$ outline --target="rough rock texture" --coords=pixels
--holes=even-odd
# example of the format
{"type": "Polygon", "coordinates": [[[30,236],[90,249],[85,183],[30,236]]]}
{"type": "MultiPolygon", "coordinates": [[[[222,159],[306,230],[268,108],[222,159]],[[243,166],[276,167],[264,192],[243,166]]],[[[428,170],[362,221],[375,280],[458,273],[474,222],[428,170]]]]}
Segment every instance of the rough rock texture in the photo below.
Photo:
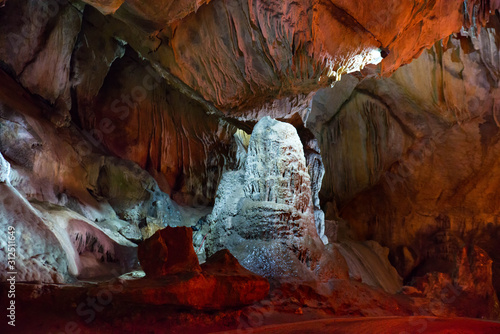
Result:
{"type": "Polygon", "coordinates": [[[51,104],[55,106],[55,113],[50,116],[57,125],[67,125],[70,120],[69,111],[71,107],[71,82],[70,75],[72,54],[81,25],[81,17],[77,5],[73,5],[65,1],[57,1],[53,0],[45,2],[28,0],[10,2],[0,10],[0,19],[3,23],[0,29],[0,60],[11,68],[23,86],[34,94],[40,95],[51,104]]]}
{"type": "Polygon", "coordinates": [[[3,250],[0,254],[0,260],[3,260],[0,274],[0,280],[5,281],[9,277],[8,272],[17,272],[16,278],[21,281],[36,281],[62,283],[69,278],[68,261],[66,254],[67,249],[63,248],[56,236],[37,214],[35,210],[13,187],[8,184],[2,183],[0,186],[0,203],[2,210],[2,214],[0,220],[0,225],[6,232],[9,226],[15,227],[16,245],[16,266],[12,268],[8,267],[7,256],[7,238],[0,238],[0,245],[3,250]],[[32,240],[38,240],[38,242],[32,242],[32,240]]]}
{"type": "MultiPolygon", "coordinates": [[[[166,305],[196,309],[220,309],[240,307],[254,303],[266,297],[269,292],[269,283],[266,279],[243,268],[228,250],[221,250],[209,257],[205,263],[200,267],[197,262],[194,266],[195,254],[191,243],[186,243],[185,237],[181,237],[178,241],[171,241],[171,246],[178,246],[182,248],[191,247],[189,259],[183,254],[172,254],[180,256],[174,258],[178,269],[181,264],[183,271],[173,272],[171,267],[158,274],[156,279],[151,279],[147,270],[148,278],[123,282],[123,289],[116,297],[121,302],[139,303],[145,305],[166,305]],[[181,241],[183,245],[178,245],[181,241]]],[[[170,238],[175,237],[180,233],[184,235],[186,230],[177,228],[177,230],[168,228],[161,231],[167,241],[169,237],[166,232],[170,232],[170,238]]],[[[167,255],[165,266],[169,266],[169,260],[167,255]]],[[[156,233],[154,237],[163,235],[156,233]]],[[[149,251],[155,251],[151,247],[149,251]]]]}
{"type": "Polygon", "coordinates": [[[317,140],[310,137],[309,138],[303,135],[301,139],[303,144],[305,158],[306,158],[307,169],[310,177],[311,187],[311,191],[316,229],[323,243],[327,244],[329,239],[325,235],[325,214],[321,208],[319,195],[321,188],[325,171],[317,140]]]}
{"type": "Polygon", "coordinates": [[[391,51],[383,71],[389,72],[410,60],[425,47],[431,45],[434,41],[460,29],[463,22],[462,1],[442,1],[413,3],[396,1],[363,3],[355,5],[347,1],[312,1],[308,0],[279,2],[242,0],[230,2],[213,0],[205,4],[201,1],[183,1],[173,6],[169,0],[148,3],[128,2],[117,10],[110,21],[110,26],[135,49],[165,69],[207,100],[224,109],[235,108],[241,109],[262,104],[267,98],[293,94],[298,91],[309,92],[316,86],[329,84],[328,75],[336,77],[346,72],[356,70],[370,60],[369,51],[383,47],[391,51]],[[141,30],[117,32],[122,23],[140,28],[141,30]],[[330,36],[343,36],[334,40],[330,36]],[[395,22],[389,26],[385,22],[395,22]]]}
{"type": "Polygon", "coordinates": [[[248,276],[210,274],[206,273],[193,273],[181,275],[173,275],[154,280],[145,279],[125,282],[123,292],[115,296],[116,300],[122,302],[146,305],[166,305],[180,307],[189,307],[190,309],[217,310],[228,308],[240,307],[251,304],[267,296],[269,288],[269,284],[266,279],[256,275],[248,276]]]}
{"type": "MultiPolygon", "coordinates": [[[[199,232],[192,238],[197,250],[205,247],[209,256],[227,246],[244,266],[268,277],[324,282],[330,304],[335,296],[350,305],[355,290],[362,295],[362,305],[351,312],[337,307],[348,314],[377,314],[376,299],[386,302],[383,311],[401,312],[399,304],[380,289],[375,292],[369,286],[346,280],[348,275],[391,292],[398,291],[401,282],[387,260],[387,253],[405,279],[428,274],[436,288],[443,289],[446,274],[432,278],[436,269],[460,271],[454,283],[469,294],[488,297],[484,308],[474,315],[494,317],[490,277],[500,290],[498,208],[499,72],[499,0],[372,1],[324,0],[149,0],[87,0],[82,2],[19,0],[0,2],[0,228],[17,225],[20,243],[18,268],[20,281],[67,282],[73,278],[96,279],[129,271],[137,265],[135,246],[142,238],[159,237],[164,226],[194,226],[199,232]],[[350,223],[356,241],[345,242],[325,218],[319,200],[324,199],[327,217],[350,223]],[[449,260],[465,246],[479,245],[494,260],[491,270],[485,253],[478,250],[461,255],[459,266],[449,260]],[[177,203],[202,207],[195,210],[178,207],[177,203]],[[313,92],[336,82],[335,88],[313,92]],[[271,121],[267,115],[290,124],[271,121]],[[410,66],[400,67],[420,55],[410,66]],[[364,293],[371,296],[364,305],[364,293]]],[[[267,280],[242,270],[228,253],[216,253],[212,267],[232,266],[231,274],[192,273],[173,277],[126,283],[128,290],[117,299],[199,308],[239,306],[254,302],[267,293],[267,280]]],[[[172,249],[188,248],[192,263],[196,263],[188,233],[159,258],[161,266],[172,259],[172,249]]],[[[438,292],[424,289],[426,303],[438,292]]],[[[303,298],[309,304],[321,309],[320,302],[303,298]]],[[[157,239],[160,251],[166,247],[157,239]]]]}
{"type": "Polygon", "coordinates": [[[236,126],[249,132],[256,121],[266,115],[295,122],[294,117],[305,118],[309,108],[304,108],[316,89],[327,86],[347,72],[356,71],[368,63],[381,61],[381,55],[387,56],[378,70],[386,75],[408,62],[438,39],[458,31],[465,22],[485,22],[488,10],[496,7],[495,3],[480,1],[467,6],[470,13],[465,12],[462,0],[402,2],[395,0],[354,4],[341,0],[329,1],[309,0],[291,1],[157,0],[153,1],[93,0],[76,3],[59,0],[40,1],[20,0],[7,2],[0,10],[0,58],[2,65],[29,90],[55,106],[47,115],[58,126],[69,124],[70,118],[100,145],[116,156],[134,161],[153,175],[161,189],[179,203],[205,206],[213,201],[224,162],[232,153],[227,150],[236,126]],[[192,118],[205,120],[193,125],[192,118]]]}
{"type": "Polygon", "coordinates": [[[402,287],[402,280],[395,269],[388,260],[389,249],[382,247],[376,242],[372,240],[366,241],[362,243],[349,240],[344,240],[338,246],[340,253],[344,258],[349,269],[349,276],[366,284],[375,287],[379,287],[389,293],[394,294],[400,291],[402,287]]]}
{"type": "Polygon", "coordinates": [[[5,159],[0,152],[0,182],[5,183],[10,183],[10,175],[11,169],[10,165],[5,159]]]}
{"type": "Polygon", "coordinates": [[[158,231],[152,236],[141,243],[138,248],[138,257],[142,268],[148,277],[157,277],[186,272],[194,272],[201,271],[196,254],[193,248],[192,239],[192,232],[191,228],[181,227],[167,227],[158,231]]]}
{"type": "MultiPolygon", "coordinates": [[[[0,142],[2,177],[5,181],[8,169],[10,182],[0,184],[2,188],[0,206],[2,228],[12,225],[17,228],[18,252],[19,257],[16,266],[19,281],[63,282],[73,277],[87,279],[120,274],[137,266],[136,242],[142,239],[138,225],[148,218],[156,220],[162,227],[169,223],[182,224],[186,217],[166,194],[161,192],[153,178],[134,163],[105,155],[74,127],[56,129],[54,124],[41,117],[50,108],[38,99],[32,98],[10,78],[1,71],[0,142]],[[40,240],[36,244],[31,240],[40,240]]],[[[1,238],[2,248],[6,246],[7,239],[1,238]]]]}
{"type": "Polygon", "coordinates": [[[337,258],[335,262],[345,262],[345,267],[350,278],[376,288],[380,288],[388,293],[393,294],[400,292],[403,286],[403,280],[389,260],[389,249],[372,240],[366,240],[362,242],[353,240],[353,232],[349,227],[348,223],[341,220],[337,221],[325,220],[327,228],[325,234],[328,238],[329,243],[339,254],[341,259],[337,258]]]}
{"type": "MultiPolygon", "coordinates": [[[[493,279],[496,289],[500,289],[498,251],[498,201],[499,195],[498,148],[499,75],[500,71],[498,52],[500,41],[497,33],[500,21],[497,13],[476,39],[455,35],[424,52],[417,60],[395,72],[391,78],[378,80],[368,79],[358,84],[353,79],[344,80],[331,90],[331,94],[339,93],[335,99],[324,96],[314,104],[312,112],[318,122],[314,127],[322,150],[326,172],[321,194],[325,200],[334,200],[340,210],[340,216],[352,225],[356,238],[362,240],[372,239],[390,248],[392,261],[405,278],[410,278],[412,270],[428,259],[446,257],[461,248],[462,244],[482,247],[493,260],[493,279]]],[[[330,218],[334,218],[336,210],[330,210],[330,218]]]]}
{"type": "MultiPolygon", "coordinates": [[[[486,317],[492,319],[498,318],[500,314],[500,307],[496,293],[492,283],[492,261],[486,252],[476,246],[471,249],[464,247],[455,254],[455,258],[450,261],[448,266],[442,266],[436,271],[429,272],[421,277],[417,277],[414,281],[415,286],[419,292],[426,298],[431,311],[435,315],[444,316],[446,311],[450,314],[471,317],[486,317]],[[452,305],[450,309],[446,310],[441,304],[444,300],[444,303],[452,305]]],[[[415,296],[417,305],[421,303],[418,298],[420,296],[415,296]]]]}
{"type": "Polygon", "coordinates": [[[265,277],[314,279],[315,275],[324,278],[338,274],[333,261],[334,253],[325,249],[316,229],[310,179],[301,142],[294,126],[265,117],[255,126],[249,141],[248,152],[242,169],[233,170],[225,172],[219,186],[214,209],[207,219],[212,226],[207,238],[206,250],[208,255],[226,247],[237,257],[244,267],[265,277]]]}
{"type": "MultiPolygon", "coordinates": [[[[190,100],[163,81],[146,62],[141,60],[131,51],[124,52],[124,56],[114,61],[106,77],[102,77],[101,72],[89,71],[94,62],[90,57],[93,50],[80,51],[79,80],[92,82],[92,85],[77,88],[80,103],[78,117],[83,127],[96,144],[105,147],[118,157],[133,161],[154,176],[162,190],[172,196],[177,203],[203,206],[207,206],[213,201],[224,162],[231,157],[231,136],[237,129],[213,116],[208,116],[199,104],[190,100]],[[100,85],[95,87],[97,81],[100,85]]],[[[116,55],[115,51],[110,50],[112,57],[116,55]]],[[[95,38],[103,38],[99,34],[95,38]]],[[[91,39],[85,33],[86,39],[91,39]]]]}

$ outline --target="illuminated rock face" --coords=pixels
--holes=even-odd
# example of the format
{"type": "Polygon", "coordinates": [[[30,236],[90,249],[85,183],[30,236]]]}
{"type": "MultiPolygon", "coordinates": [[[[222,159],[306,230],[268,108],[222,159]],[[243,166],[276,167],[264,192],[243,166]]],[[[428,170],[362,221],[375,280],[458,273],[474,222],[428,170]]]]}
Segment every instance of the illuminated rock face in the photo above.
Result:
{"type": "Polygon", "coordinates": [[[152,236],[141,243],[138,249],[138,255],[141,266],[148,277],[157,277],[186,272],[194,272],[201,271],[196,254],[193,248],[192,241],[192,229],[184,227],[168,227],[158,231],[152,236]]]}
{"type": "MultiPolygon", "coordinates": [[[[169,296],[185,298],[178,305],[203,308],[247,305],[266,296],[268,281],[246,271],[222,248],[228,248],[244,267],[269,278],[323,281],[350,276],[394,294],[402,284],[386,256],[408,282],[423,276],[420,293],[432,298],[449,281],[487,304],[477,315],[494,316],[491,283],[500,291],[499,218],[500,179],[499,52],[499,1],[438,0],[434,1],[262,0],[86,0],[82,2],[13,0],[0,3],[0,229],[16,224],[20,242],[18,280],[60,283],[120,274],[137,268],[137,244],[168,226],[199,226],[194,242],[210,256],[206,271],[229,267],[222,284],[217,274],[200,275],[188,232],[174,250],[188,249],[196,274],[191,278],[166,288],[169,296]],[[351,225],[355,241],[332,237],[321,204],[327,217],[351,225]],[[226,300],[211,300],[246,279],[252,281],[226,300]],[[189,289],[207,287],[211,290],[192,303],[189,289]],[[457,276],[436,273],[451,268],[461,273],[457,276]],[[381,61],[380,65],[359,70],[366,65],[381,61]]],[[[130,296],[150,303],[167,304],[163,295],[153,295],[164,287],[141,291],[140,283],[130,283],[130,296]]],[[[169,272],[151,258],[158,247],[144,247],[149,276],[162,276],[169,272]]],[[[1,273],[7,272],[5,254],[0,252],[1,273]]],[[[345,279],[339,286],[360,287],[345,279]]]]}
{"type": "Polygon", "coordinates": [[[62,283],[69,278],[66,251],[58,241],[56,236],[37,214],[35,210],[22,198],[18,194],[16,190],[8,184],[0,183],[0,202],[1,206],[0,227],[7,232],[9,226],[14,227],[16,239],[14,244],[15,254],[15,266],[9,267],[7,260],[7,256],[8,242],[7,238],[0,239],[0,245],[4,251],[0,254],[0,258],[3,262],[0,272],[0,281],[6,281],[9,276],[8,272],[17,272],[16,279],[20,281],[34,281],[56,283],[62,283]]]}
{"type": "MultiPolygon", "coordinates": [[[[309,280],[314,279],[315,275],[339,275],[325,265],[326,259],[333,254],[324,247],[316,229],[310,179],[301,142],[294,127],[265,116],[254,128],[249,142],[246,160],[242,169],[225,172],[219,186],[214,208],[207,221],[211,224],[211,230],[207,238],[207,254],[209,255],[222,248],[228,248],[247,269],[267,277],[280,278],[299,278],[309,280]]],[[[331,266],[337,265],[332,261],[331,266]]]]}
{"type": "Polygon", "coordinates": [[[375,287],[379,287],[385,291],[392,294],[398,293],[402,287],[402,280],[395,269],[388,260],[389,249],[382,247],[376,242],[372,240],[366,241],[362,243],[349,240],[342,240],[339,244],[339,250],[347,263],[349,270],[350,277],[359,280],[368,285],[375,287]]]}
{"type": "MultiPolygon", "coordinates": [[[[266,97],[292,94],[299,91],[307,93],[319,85],[328,85],[327,74],[342,74],[349,70],[355,71],[368,60],[370,51],[383,47],[390,51],[389,56],[383,67],[385,72],[391,72],[401,65],[408,62],[425,47],[459,29],[463,23],[462,0],[409,3],[395,0],[353,3],[341,0],[331,1],[318,1],[304,0],[296,1],[240,0],[229,3],[219,0],[204,1],[196,0],[177,1],[167,0],[146,2],[140,1],[126,1],[112,16],[110,29],[147,58],[158,63],[206,99],[222,109],[248,109],[269,101],[266,97]],[[119,28],[125,24],[142,29],[133,31],[119,28]]],[[[109,2],[91,0],[90,4],[109,2]]]]}
{"type": "Polygon", "coordinates": [[[315,130],[321,147],[326,170],[322,193],[323,199],[335,199],[340,211],[340,216],[351,224],[360,240],[373,239],[390,248],[392,262],[407,280],[417,273],[425,274],[423,263],[436,263],[430,271],[439,269],[439,258],[450,258],[463,244],[482,247],[493,260],[493,280],[498,292],[500,288],[500,261],[496,247],[499,241],[498,220],[500,213],[497,203],[500,197],[498,127],[500,65],[498,58],[500,20],[497,13],[477,38],[452,38],[443,45],[439,42],[413,62],[397,71],[389,78],[377,80],[369,79],[361,82],[348,78],[330,91],[336,100],[323,92],[317,93],[318,100],[313,102],[312,118],[328,120],[315,130]]]}
{"type": "Polygon", "coordinates": [[[11,168],[10,165],[4,158],[0,152],[0,182],[5,183],[9,183],[10,181],[10,172],[11,168]]]}
{"type": "MultiPolygon", "coordinates": [[[[3,98],[0,108],[0,173],[1,177],[0,226],[6,231],[9,225],[16,228],[18,254],[16,265],[18,281],[67,282],[75,278],[86,279],[107,276],[115,276],[128,271],[138,266],[136,243],[142,239],[139,226],[143,221],[154,220],[162,227],[169,223],[175,226],[183,224],[183,218],[177,205],[171,201],[167,194],[161,192],[153,178],[135,163],[104,155],[74,127],[56,129],[53,124],[35,113],[40,112],[33,100],[19,99],[25,92],[8,77],[2,79],[3,98]]],[[[6,253],[2,251],[2,276],[11,270],[7,269],[6,253]]],[[[7,247],[7,239],[1,238],[2,248],[7,247]]]]}
{"type": "MultiPolygon", "coordinates": [[[[232,154],[230,143],[231,136],[236,131],[235,127],[212,116],[208,116],[201,105],[187,98],[169,85],[165,84],[160,76],[144,61],[131,52],[123,52],[123,58],[115,60],[109,72],[105,78],[98,73],[92,72],[93,60],[84,57],[91,57],[88,50],[79,50],[79,77],[83,83],[77,90],[79,101],[79,119],[88,134],[92,136],[96,144],[106,147],[115,155],[123,159],[132,160],[155,177],[162,191],[166,192],[179,204],[209,206],[213,201],[224,163],[232,154]]],[[[104,42],[92,26],[89,31],[99,38],[94,43],[104,42]]],[[[118,51],[110,47],[110,57],[114,57],[118,51]]]]}
{"type": "MultiPolygon", "coordinates": [[[[183,254],[176,254],[175,248],[172,255],[182,255],[177,259],[180,266],[184,262],[184,270],[176,274],[164,272],[159,276],[151,278],[151,276],[137,280],[125,281],[120,292],[116,297],[117,303],[132,303],[136,305],[165,305],[185,308],[189,310],[195,309],[202,310],[212,310],[223,311],[229,308],[238,308],[258,302],[268,296],[270,286],[268,280],[249,271],[242,267],[234,256],[227,250],[221,250],[214,254],[200,267],[196,261],[188,260],[183,254]]],[[[153,260],[154,254],[149,254],[151,260],[155,261],[159,268],[163,267],[158,259],[153,260]]],[[[189,244],[193,257],[194,253],[193,246],[189,244]]],[[[175,237],[180,232],[175,232],[170,235],[175,237]]],[[[175,315],[175,310],[170,311],[175,315]]],[[[184,250],[186,245],[182,246],[184,250]]]]}
{"type": "Polygon", "coordinates": [[[307,172],[302,144],[296,130],[293,126],[265,117],[255,126],[251,136],[245,166],[245,177],[244,192],[246,197],[254,201],[267,202],[272,202],[291,206],[300,213],[310,214],[312,212],[311,185],[309,176],[307,172]]]}
{"type": "Polygon", "coordinates": [[[12,70],[24,87],[34,94],[39,94],[56,108],[50,117],[57,125],[67,125],[70,120],[69,111],[72,103],[71,94],[71,59],[76,40],[81,27],[81,17],[77,10],[82,8],[74,7],[63,1],[55,1],[42,2],[29,0],[8,2],[0,11],[0,19],[3,23],[0,29],[0,59],[12,70]]]}
{"type": "Polygon", "coordinates": [[[45,1],[21,0],[6,2],[0,13],[0,59],[30,92],[41,96],[55,106],[47,115],[57,126],[67,126],[70,120],[76,122],[114,155],[134,161],[153,175],[162,190],[170,195],[179,203],[205,205],[213,202],[222,167],[228,154],[228,144],[236,128],[219,121],[219,117],[205,117],[204,113],[234,118],[232,124],[250,131],[252,125],[263,116],[282,117],[284,102],[269,110],[262,106],[276,101],[299,100],[299,104],[318,88],[327,86],[344,74],[379,58],[381,48],[389,52],[381,67],[383,73],[390,73],[439,39],[459,30],[463,22],[462,0],[409,3],[394,0],[353,4],[347,1],[271,1],[173,0],[138,1],[108,0],[89,0],[77,5],[58,0],[45,1]],[[144,96],[146,68],[165,78],[168,85],[164,83],[144,96]],[[108,118],[121,130],[112,132],[108,118]],[[204,122],[193,124],[190,118],[204,118],[204,122]],[[135,67],[122,60],[122,56],[135,63],[135,67]],[[201,190],[200,184],[208,184],[201,190]]]}
{"type": "MultiPolygon", "coordinates": [[[[454,315],[470,317],[485,317],[493,319],[500,317],[500,308],[496,292],[492,284],[492,261],[486,252],[479,247],[474,246],[470,248],[464,246],[456,252],[451,260],[443,263],[447,265],[441,267],[439,271],[433,271],[415,279],[415,285],[421,294],[430,300],[431,304],[437,315],[446,316],[446,312],[444,308],[440,311],[435,301],[443,300],[448,304],[452,305],[455,310],[454,315]]],[[[418,297],[415,302],[420,303],[418,297]]]]}
{"type": "Polygon", "coordinates": [[[309,140],[304,146],[304,152],[308,171],[310,176],[311,184],[311,193],[314,210],[314,213],[316,229],[323,243],[328,243],[328,239],[325,235],[325,215],[320,205],[319,191],[320,192],[325,172],[319,147],[316,140],[309,140]]]}

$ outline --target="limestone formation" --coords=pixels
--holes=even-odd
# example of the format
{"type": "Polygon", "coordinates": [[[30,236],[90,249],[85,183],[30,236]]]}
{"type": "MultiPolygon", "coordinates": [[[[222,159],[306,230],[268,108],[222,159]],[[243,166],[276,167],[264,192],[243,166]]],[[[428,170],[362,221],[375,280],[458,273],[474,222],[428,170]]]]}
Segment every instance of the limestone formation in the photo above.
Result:
{"type": "Polygon", "coordinates": [[[0,152],[0,182],[5,183],[9,183],[10,181],[10,173],[11,169],[10,165],[5,159],[0,152]]]}
{"type": "Polygon", "coordinates": [[[197,268],[190,268],[196,270],[179,272],[153,278],[148,277],[137,280],[123,281],[119,292],[116,296],[118,303],[129,303],[145,305],[164,305],[199,310],[224,310],[230,308],[238,308],[255,303],[267,297],[270,288],[269,283],[266,279],[251,272],[242,267],[229,251],[221,250],[208,258],[206,263],[197,268]]]}
{"type": "Polygon", "coordinates": [[[315,223],[318,234],[322,241],[326,244],[328,243],[328,239],[325,235],[325,214],[321,208],[319,195],[321,188],[325,171],[319,147],[316,139],[310,139],[304,146],[304,152],[308,171],[310,176],[312,201],[313,202],[315,223]]]}
{"type": "Polygon", "coordinates": [[[148,277],[157,277],[187,272],[194,272],[201,271],[196,254],[193,248],[192,241],[192,229],[184,227],[167,227],[158,231],[152,236],[141,243],[138,249],[138,255],[141,266],[148,277]]]}
{"type": "MultiPolygon", "coordinates": [[[[336,202],[342,218],[350,223],[357,239],[363,240],[372,239],[390,248],[390,258],[407,281],[417,267],[421,275],[424,263],[434,262],[434,268],[439,267],[439,258],[446,258],[460,248],[462,243],[483,248],[493,260],[493,280],[498,292],[500,288],[500,261],[495,246],[499,241],[497,200],[500,196],[498,161],[499,154],[498,129],[499,92],[498,29],[500,25],[499,15],[495,15],[475,39],[458,35],[437,44],[409,65],[401,68],[390,78],[364,80],[353,89],[350,80],[345,91],[352,90],[341,104],[313,103],[313,115],[331,107],[339,109],[327,111],[332,117],[324,125],[316,124],[318,140],[322,151],[326,172],[321,195],[336,202]],[[322,106],[321,111],[314,108],[322,106]]],[[[342,81],[331,92],[341,92],[342,81]]]]}
{"type": "MultiPolygon", "coordinates": [[[[470,317],[478,317],[480,313],[483,317],[496,318],[500,315],[500,308],[497,295],[492,283],[492,261],[486,252],[479,247],[476,246],[472,248],[463,247],[454,254],[454,258],[449,262],[450,266],[443,266],[437,270],[426,273],[424,276],[416,277],[413,282],[418,291],[431,301],[432,309],[435,315],[442,316],[446,316],[446,309],[433,304],[437,301],[444,300],[446,304],[451,304],[455,310],[454,314],[470,317]]],[[[422,302],[417,299],[417,303],[422,302]]]]}
{"type": "MultiPolygon", "coordinates": [[[[16,100],[20,87],[7,79],[3,81],[3,88],[9,93],[0,106],[0,140],[2,187],[2,198],[0,202],[1,226],[5,231],[8,226],[15,226],[18,240],[18,258],[16,262],[19,281],[67,282],[76,278],[85,279],[107,276],[115,276],[138,267],[136,243],[142,239],[140,227],[146,228],[151,220],[162,228],[168,225],[177,226],[198,221],[197,213],[179,208],[168,196],[160,190],[155,180],[135,163],[102,154],[92,141],[74,128],[57,129],[35,112],[39,106],[35,100],[22,101],[16,100]],[[30,240],[41,240],[36,246],[32,245],[30,240]]],[[[2,238],[2,247],[6,247],[7,239],[2,238]]],[[[3,261],[4,268],[8,261],[3,261]]]]}
{"type": "MultiPolygon", "coordinates": [[[[500,0],[149,0],[0,0],[0,292],[11,288],[6,273],[16,270],[17,331],[24,332],[152,332],[200,333],[250,329],[275,322],[336,316],[470,316],[498,319],[500,283],[500,55],[500,0]],[[6,261],[10,247],[5,231],[16,229],[16,268],[6,261]]],[[[415,331],[414,322],[400,330],[415,331]]]]}
{"type": "MultiPolygon", "coordinates": [[[[264,117],[255,126],[250,138],[246,160],[242,169],[232,170],[224,173],[218,189],[214,209],[207,219],[211,226],[206,249],[208,255],[215,253],[218,249],[228,248],[245,268],[267,277],[314,279],[315,275],[324,275],[323,271],[333,269],[321,262],[322,257],[327,258],[333,254],[325,250],[316,229],[313,199],[311,193],[311,184],[302,144],[295,128],[288,124],[264,117]]],[[[332,271],[330,275],[337,274],[332,271]]]]}
{"type": "MultiPolygon", "coordinates": [[[[178,203],[189,205],[212,205],[224,164],[229,155],[228,147],[237,126],[250,133],[251,123],[267,115],[292,122],[295,117],[306,118],[309,108],[305,108],[318,88],[326,87],[350,71],[356,71],[368,63],[380,61],[385,56],[379,71],[388,74],[409,61],[437,40],[459,30],[464,23],[476,19],[463,13],[463,0],[443,0],[415,5],[397,0],[353,5],[347,1],[256,1],[156,0],[152,1],[90,0],[82,2],[21,0],[5,2],[0,12],[0,58],[5,69],[19,80],[31,93],[39,95],[56,108],[44,111],[58,127],[75,122],[101,146],[116,156],[136,162],[156,179],[162,191],[167,193],[178,203]],[[194,126],[189,120],[193,118],[205,120],[194,126]]],[[[481,6],[481,21],[485,21],[486,6],[481,6]]]]}

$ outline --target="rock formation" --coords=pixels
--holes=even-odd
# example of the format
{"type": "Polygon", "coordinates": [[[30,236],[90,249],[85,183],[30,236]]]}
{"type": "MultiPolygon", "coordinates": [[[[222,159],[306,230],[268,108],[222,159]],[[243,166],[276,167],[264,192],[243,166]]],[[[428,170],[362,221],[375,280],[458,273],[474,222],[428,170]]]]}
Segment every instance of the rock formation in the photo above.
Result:
{"type": "MultiPolygon", "coordinates": [[[[105,155],[74,127],[57,129],[40,115],[38,99],[24,101],[19,99],[19,91],[25,94],[11,78],[5,77],[2,83],[7,96],[0,106],[0,138],[2,186],[0,212],[0,225],[6,230],[8,226],[15,226],[19,248],[17,262],[18,280],[25,281],[58,282],[70,281],[75,278],[88,279],[111,275],[115,276],[138,266],[135,243],[142,239],[139,227],[143,222],[153,220],[163,227],[168,223],[177,226],[189,219],[167,195],[159,190],[157,183],[150,175],[134,163],[105,155]],[[28,240],[41,240],[36,247],[28,240]]],[[[0,276],[5,279],[8,271],[3,269],[0,276]]],[[[1,239],[2,247],[6,247],[7,239],[1,239]]],[[[2,261],[2,268],[6,269],[7,261],[2,261]]],[[[2,260],[7,254],[2,252],[2,260]]]]}
{"type": "Polygon", "coordinates": [[[331,252],[326,250],[316,228],[314,208],[310,178],[300,139],[294,127],[264,116],[255,126],[249,141],[246,159],[241,169],[231,170],[224,173],[218,189],[214,209],[207,219],[212,226],[207,238],[206,250],[209,255],[223,248],[229,249],[247,269],[267,277],[276,278],[289,278],[314,279],[313,273],[320,276],[335,276],[336,272],[327,272],[334,269],[335,263],[328,264],[328,258],[333,256],[331,252]]]}
{"type": "MultiPolygon", "coordinates": [[[[186,1],[156,0],[152,2],[94,0],[81,2],[23,0],[7,2],[0,12],[0,58],[8,72],[17,77],[30,92],[38,95],[56,107],[47,115],[57,126],[67,125],[70,119],[80,125],[94,140],[117,156],[134,161],[153,175],[162,190],[172,196],[178,203],[204,205],[213,201],[232,136],[236,129],[224,122],[219,122],[219,116],[228,117],[230,122],[249,131],[238,119],[256,120],[251,115],[268,103],[280,106],[272,101],[297,100],[299,104],[311,91],[327,86],[347,72],[356,71],[371,61],[380,61],[381,50],[386,57],[381,66],[382,73],[390,73],[439,39],[459,30],[464,20],[463,2],[458,0],[411,4],[398,1],[353,5],[345,1],[287,1],[281,2],[240,0],[229,4],[222,0],[202,1],[186,1]],[[193,124],[190,118],[204,118],[204,122],[193,124]],[[343,36],[333,40],[330,36],[343,36]]],[[[264,110],[275,118],[283,117],[284,111],[264,110]]],[[[468,15],[468,21],[476,20],[474,15],[468,15]]],[[[480,15],[486,12],[483,5],[480,15]]]]}
{"type": "Polygon", "coordinates": [[[431,304],[431,309],[435,315],[450,315],[443,312],[451,312],[448,308],[442,306],[441,302],[453,305],[453,314],[471,317],[478,317],[479,314],[489,318],[498,318],[500,312],[500,308],[497,295],[492,284],[492,261],[486,252],[476,246],[471,249],[464,247],[457,252],[447,267],[442,267],[437,271],[432,271],[427,273],[423,276],[415,278],[415,285],[418,292],[416,300],[417,305],[422,303],[418,297],[425,297],[425,303],[431,304]]]}
{"type": "Polygon", "coordinates": [[[141,266],[146,274],[146,278],[129,282],[125,281],[117,298],[122,302],[159,305],[165,305],[198,309],[222,309],[232,307],[240,307],[251,304],[266,297],[269,292],[269,284],[266,279],[251,272],[242,267],[237,260],[227,249],[221,250],[212,255],[200,266],[193,246],[191,229],[185,227],[167,228],[158,231],[151,237],[145,240],[140,244],[138,253],[141,266]]]}
{"type": "MultiPolygon", "coordinates": [[[[84,333],[123,331],[215,332],[230,329],[245,329],[278,322],[345,315],[371,316],[412,315],[499,317],[497,295],[500,290],[499,220],[500,94],[500,0],[436,0],[432,1],[262,0],[0,0],[0,248],[0,292],[12,288],[6,280],[13,267],[7,260],[11,247],[4,231],[15,229],[18,324],[28,314],[43,333],[63,330],[84,333]]],[[[34,332],[28,323],[22,322],[20,332],[34,332]]]]}
{"type": "Polygon", "coordinates": [[[10,183],[10,175],[11,169],[10,165],[4,158],[0,152],[0,182],[5,183],[10,183]]]}
{"type": "MultiPolygon", "coordinates": [[[[500,44],[497,33],[500,20],[496,14],[476,38],[453,35],[449,40],[438,43],[410,64],[397,70],[390,78],[365,80],[361,82],[354,78],[346,78],[329,92],[320,91],[313,102],[312,118],[308,121],[318,136],[326,171],[321,196],[324,200],[337,202],[341,218],[349,222],[359,240],[374,239],[391,250],[390,257],[401,275],[410,280],[414,269],[425,262],[432,262],[437,269],[439,258],[451,257],[464,244],[470,247],[480,246],[493,258],[493,282],[499,291],[499,260],[494,245],[498,244],[497,222],[498,218],[498,172],[495,167],[498,156],[498,116],[500,91],[498,87],[499,73],[498,48],[500,44]]],[[[328,218],[336,218],[333,210],[328,218]]]]}
{"type": "Polygon", "coordinates": [[[201,271],[192,243],[192,229],[184,227],[168,227],[158,231],[152,236],[141,243],[138,249],[138,255],[141,266],[148,277],[156,277],[170,275],[185,272],[192,272],[201,271]]]}

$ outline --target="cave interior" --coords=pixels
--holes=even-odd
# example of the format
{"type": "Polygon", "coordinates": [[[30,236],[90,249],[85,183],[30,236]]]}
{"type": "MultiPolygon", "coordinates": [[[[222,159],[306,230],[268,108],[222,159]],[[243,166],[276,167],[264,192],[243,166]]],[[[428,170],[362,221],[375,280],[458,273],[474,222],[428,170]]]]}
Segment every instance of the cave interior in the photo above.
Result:
{"type": "Polygon", "coordinates": [[[149,0],[0,0],[0,295],[3,333],[500,333],[500,0],[149,0]]]}

